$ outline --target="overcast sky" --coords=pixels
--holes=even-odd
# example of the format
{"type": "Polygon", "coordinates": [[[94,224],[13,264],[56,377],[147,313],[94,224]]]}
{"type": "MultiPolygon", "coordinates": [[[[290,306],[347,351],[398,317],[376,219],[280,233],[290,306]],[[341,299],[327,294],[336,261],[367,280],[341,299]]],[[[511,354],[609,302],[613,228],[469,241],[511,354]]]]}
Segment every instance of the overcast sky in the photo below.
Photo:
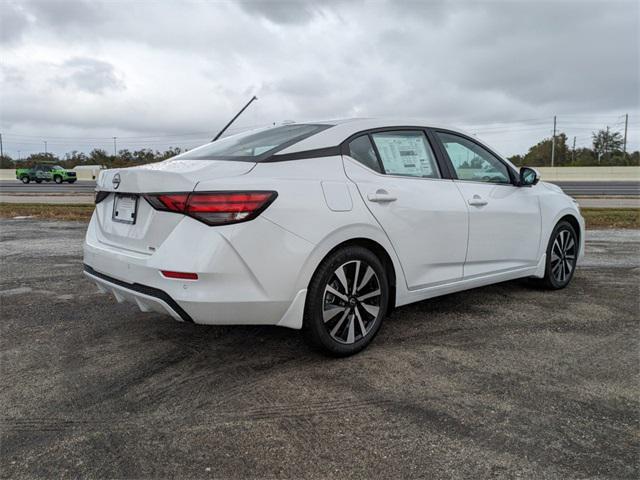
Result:
{"type": "Polygon", "coordinates": [[[0,113],[5,152],[16,157],[43,150],[46,139],[49,151],[60,153],[97,147],[113,150],[112,136],[118,137],[118,149],[190,147],[208,140],[254,93],[259,98],[241,118],[235,128],[280,122],[367,116],[409,116],[468,128],[506,154],[520,153],[551,132],[553,115],[558,115],[558,129],[578,138],[578,145],[589,145],[591,130],[607,126],[621,130],[624,113],[630,114],[629,144],[632,149],[640,149],[640,3],[636,1],[345,1],[259,1],[255,0],[158,2],[72,1],[0,1],[0,113]]]}

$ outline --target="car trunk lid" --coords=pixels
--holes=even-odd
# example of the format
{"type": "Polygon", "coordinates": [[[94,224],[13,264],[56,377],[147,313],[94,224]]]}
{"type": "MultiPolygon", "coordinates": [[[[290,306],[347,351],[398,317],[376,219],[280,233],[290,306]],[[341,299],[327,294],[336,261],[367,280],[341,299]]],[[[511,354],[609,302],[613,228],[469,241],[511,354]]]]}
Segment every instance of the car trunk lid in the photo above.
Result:
{"type": "Polygon", "coordinates": [[[163,162],[128,168],[104,170],[99,176],[97,190],[111,193],[96,205],[97,229],[98,240],[105,245],[116,248],[150,255],[158,249],[175,228],[185,217],[175,213],[156,211],[144,198],[144,194],[157,193],[190,192],[194,190],[198,182],[237,176],[247,174],[256,164],[252,162],[208,160],[169,160],[163,162]]]}

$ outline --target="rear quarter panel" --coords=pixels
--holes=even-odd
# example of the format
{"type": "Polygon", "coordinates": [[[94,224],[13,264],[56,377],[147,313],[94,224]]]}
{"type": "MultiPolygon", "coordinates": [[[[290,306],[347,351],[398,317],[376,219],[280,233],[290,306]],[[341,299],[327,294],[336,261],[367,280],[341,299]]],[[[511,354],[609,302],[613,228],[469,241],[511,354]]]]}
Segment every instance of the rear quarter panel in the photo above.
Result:
{"type": "MultiPolygon", "coordinates": [[[[278,198],[261,214],[259,218],[273,223],[310,244],[311,248],[305,258],[287,258],[287,249],[271,245],[262,249],[262,256],[270,256],[269,263],[285,265],[287,270],[293,261],[298,272],[294,292],[307,288],[312,276],[322,259],[336,246],[348,240],[363,238],[377,242],[388,252],[394,265],[399,286],[405,284],[401,268],[389,240],[363,203],[355,185],[345,175],[341,156],[326,157],[259,164],[249,173],[243,177],[199,182],[195,191],[220,190],[273,190],[278,192],[278,198]],[[342,196],[348,195],[351,201],[342,200],[338,210],[327,197],[329,190],[323,188],[323,183],[331,185],[331,190],[339,190],[342,196]],[[344,184],[344,190],[339,186],[344,184]]],[[[255,245],[260,245],[260,239],[256,239],[255,245]]]]}

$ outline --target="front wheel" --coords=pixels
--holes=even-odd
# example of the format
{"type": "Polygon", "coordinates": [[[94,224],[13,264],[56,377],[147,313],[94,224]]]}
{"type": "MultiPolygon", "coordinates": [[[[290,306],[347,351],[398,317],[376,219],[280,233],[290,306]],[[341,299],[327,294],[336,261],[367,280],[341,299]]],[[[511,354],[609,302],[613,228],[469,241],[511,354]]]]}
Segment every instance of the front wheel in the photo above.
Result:
{"type": "Polygon", "coordinates": [[[325,353],[334,356],[346,356],[354,354],[366,347],[373,339],[378,332],[386,312],[389,299],[389,287],[386,273],[381,261],[370,251],[358,245],[341,249],[333,253],[322,262],[313,277],[308,290],[303,325],[303,333],[310,344],[325,353]]]}
{"type": "Polygon", "coordinates": [[[58,175],[57,174],[54,178],[55,183],[57,184],[61,184],[62,182],[62,177],[58,175]]]}
{"type": "Polygon", "coordinates": [[[570,282],[574,274],[578,255],[578,238],[575,229],[569,222],[562,221],[557,224],[552,233],[547,247],[546,256],[546,264],[545,275],[541,280],[542,285],[549,289],[561,289],[566,287],[570,282]]]}

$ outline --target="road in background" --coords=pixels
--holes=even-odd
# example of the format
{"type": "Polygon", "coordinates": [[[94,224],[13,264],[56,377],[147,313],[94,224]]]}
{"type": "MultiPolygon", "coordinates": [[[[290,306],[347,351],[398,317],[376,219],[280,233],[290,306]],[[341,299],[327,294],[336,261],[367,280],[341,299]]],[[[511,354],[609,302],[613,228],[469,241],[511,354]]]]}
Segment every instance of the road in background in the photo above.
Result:
{"type": "Polygon", "coordinates": [[[574,196],[583,196],[596,195],[600,196],[621,195],[632,195],[636,196],[640,195],[640,182],[634,181],[581,181],[561,182],[549,182],[561,187],[566,194],[574,196]]]}
{"type": "Polygon", "coordinates": [[[79,180],[72,184],[67,183],[57,184],[50,182],[48,183],[44,182],[40,184],[34,183],[24,184],[18,180],[0,181],[0,193],[10,194],[13,193],[39,194],[44,193],[62,193],[66,194],[73,193],[90,193],[94,191],[96,185],[95,181],[87,180],[79,180]]]}
{"type": "MultiPolygon", "coordinates": [[[[568,194],[573,196],[604,195],[629,195],[640,196],[640,182],[634,181],[604,181],[600,182],[594,181],[573,181],[571,182],[551,182],[561,187],[568,194]]],[[[73,184],[64,183],[64,184],[45,183],[39,184],[34,183],[24,184],[16,180],[14,181],[0,181],[0,193],[10,194],[17,193],[37,194],[42,193],[90,193],[94,191],[96,185],[94,181],[78,181],[73,184]]]]}

